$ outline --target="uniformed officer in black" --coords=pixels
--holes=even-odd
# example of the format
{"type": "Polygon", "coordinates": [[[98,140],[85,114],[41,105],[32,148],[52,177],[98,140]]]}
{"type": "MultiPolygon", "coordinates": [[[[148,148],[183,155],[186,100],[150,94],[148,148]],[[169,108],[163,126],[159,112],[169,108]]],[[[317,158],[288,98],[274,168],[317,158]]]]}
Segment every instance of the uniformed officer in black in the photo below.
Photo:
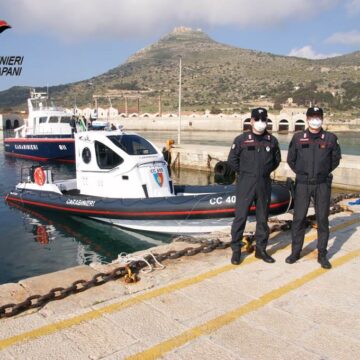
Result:
{"type": "Polygon", "coordinates": [[[330,269],[331,265],[327,258],[327,247],[329,235],[329,224],[328,220],[330,203],[332,172],[339,164],[341,157],[341,152],[336,135],[330,132],[324,131],[322,127],[323,117],[323,110],[318,107],[311,107],[307,110],[307,114],[308,129],[294,134],[289,146],[287,161],[291,169],[295,172],[296,176],[294,215],[292,226],[292,251],[290,256],[285,259],[287,263],[292,264],[298,260],[303,246],[305,231],[305,221],[311,197],[314,199],[318,236],[317,249],[318,247],[318,261],[324,269],[330,269]]]}
{"type": "Polygon", "coordinates": [[[281,155],[277,139],[266,131],[267,121],[267,110],[263,108],[257,108],[252,110],[251,115],[251,121],[252,131],[243,133],[234,139],[228,158],[228,162],[231,167],[237,173],[236,196],[236,202],[235,217],[232,225],[231,234],[232,238],[231,242],[232,254],[231,262],[236,265],[240,264],[242,238],[250,206],[255,202],[256,208],[256,230],[255,234],[256,242],[256,251],[255,256],[269,263],[275,262],[274,258],[267,254],[266,250],[269,234],[269,229],[267,224],[269,207],[271,198],[271,186],[270,173],[277,168],[281,160],[281,155]]]}

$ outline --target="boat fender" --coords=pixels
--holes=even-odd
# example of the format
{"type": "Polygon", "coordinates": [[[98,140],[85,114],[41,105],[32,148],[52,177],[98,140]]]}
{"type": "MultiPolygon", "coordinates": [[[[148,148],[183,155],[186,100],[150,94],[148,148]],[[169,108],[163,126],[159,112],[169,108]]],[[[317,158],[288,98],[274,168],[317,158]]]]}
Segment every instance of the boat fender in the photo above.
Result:
{"type": "Polygon", "coordinates": [[[234,172],[230,166],[227,161],[220,161],[215,165],[214,169],[215,175],[226,177],[228,176],[232,176],[234,172]]]}
{"type": "Polygon", "coordinates": [[[34,178],[34,174],[35,170],[37,167],[38,166],[34,166],[34,165],[30,167],[29,170],[29,178],[30,182],[34,183],[35,182],[34,178]]]}
{"type": "Polygon", "coordinates": [[[46,180],[46,176],[44,171],[42,167],[37,167],[34,171],[34,180],[36,184],[40,186],[44,185],[44,184],[46,180]]]}
{"type": "Polygon", "coordinates": [[[220,161],[215,165],[214,169],[215,175],[214,174],[214,179],[217,184],[229,185],[233,183],[235,180],[235,173],[227,161],[220,161]]]}

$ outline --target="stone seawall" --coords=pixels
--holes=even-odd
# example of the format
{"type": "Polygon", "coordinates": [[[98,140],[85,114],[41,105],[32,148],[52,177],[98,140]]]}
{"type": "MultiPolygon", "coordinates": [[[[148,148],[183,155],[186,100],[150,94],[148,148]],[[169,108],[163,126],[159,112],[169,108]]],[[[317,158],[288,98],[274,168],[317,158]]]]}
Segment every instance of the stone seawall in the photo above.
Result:
{"type": "MultiPolygon", "coordinates": [[[[189,116],[182,116],[181,121],[181,131],[227,131],[240,132],[243,130],[245,119],[241,117],[236,117],[233,115],[208,115],[200,116],[195,117],[189,116]]],[[[136,117],[126,118],[118,117],[110,121],[114,123],[123,125],[125,129],[137,131],[145,130],[150,131],[177,131],[179,126],[179,121],[178,117],[136,117]]],[[[360,121],[356,121],[344,123],[338,122],[330,122],[325,119],[324,128],[330,131],[360,131],[360,121]]],[[[296,126],[302,125],[299,123],[296,124],[297,118],[293,117],[278,116],[272,120],[273,131],[277,132],[279,129],[280,121],[285,121],[282,126],[287,126],[289,132],[294,132],[296,126]]],[[[302,116],[301,120],[305,125],[305,116],[302,116]]],[[[282,127],[282,131],[286,131],[285,127],[282,127]]]]}
{"type": "MultiPolygon", "coordinates": [[[[184,145],[174,147],[172,150],[172,166],[177,166],[184,168],[194,169],[208,171],[213,171],[216,163],[221,160],[222,161],[226,160],[229,152],[229,147],[202,145],[182,144],[184,145]]],[[[360,190],[360,156],[350,155],[343,155],[339,166],[333,173],[334,177],[333,182],[333,186],[345,190],[360,190]]],[[[284,180],[288,177],[294,177],[294,174],[286,162],[287,154],[287,150],[282,150],[281,153],[282,157],[282,161],[278,169],[272,174],[276,180],[284,180]]],[[[161,150],[162,144],[158,143],[157,145],[161,150]]]]}

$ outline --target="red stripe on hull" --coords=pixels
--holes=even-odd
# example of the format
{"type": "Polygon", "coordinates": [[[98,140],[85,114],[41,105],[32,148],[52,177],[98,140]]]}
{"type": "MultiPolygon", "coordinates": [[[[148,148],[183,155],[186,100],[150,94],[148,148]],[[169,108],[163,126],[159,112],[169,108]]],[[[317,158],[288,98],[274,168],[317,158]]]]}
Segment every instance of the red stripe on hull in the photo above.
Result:
{"type": "Polygon", "coordinates": [[[43,162],[52,161],[68,163],[75,163],[75,160],[62,159],[52,158],[46,158],[34,156],[26,155],[15,153],[5,152],[5,156],[9,156],[31,160],[43,162]]]}
{"type": "Polygon", "coordinates": [[[8,156],[9,156],[21,158],[32,160],[39,161],[44,161],[44,162],[48,160],[47,158],[38,157],[26,155],[14,153],[6,152],[4,153],[8,156]]]}
{"type": "MultiPolygon", "coordinates": [[[[234,208],[226,209],[202,210],[180,211],[149,212],[122,212],[101,210],[97,210],[69,208],[61,206],[56,205],[52,205],[44,203],[31,201],[17,198],[7,197],[6,201],[12,201],[31,205],[35,205],[43,207],[71,212],[84,213],[96,215],[114,215],[137,216],[160,215],[180,215],[203,214],[216,214],[234,212],[235,210],[234,208]]],[[[271,204],[269,208],[278,208],[288,204],[288,200],[280,203],[271,204]]],[[[255,205],[249,209],[251,210],[255,210],[255,205]]]]}
{"type": "Polygon", "coordinates": [[[54,158],[56,159],[49,159],[49,161],[53,161],[65,163],[75,164],[75,160],[63,159],[58,159],[54,158]]]}

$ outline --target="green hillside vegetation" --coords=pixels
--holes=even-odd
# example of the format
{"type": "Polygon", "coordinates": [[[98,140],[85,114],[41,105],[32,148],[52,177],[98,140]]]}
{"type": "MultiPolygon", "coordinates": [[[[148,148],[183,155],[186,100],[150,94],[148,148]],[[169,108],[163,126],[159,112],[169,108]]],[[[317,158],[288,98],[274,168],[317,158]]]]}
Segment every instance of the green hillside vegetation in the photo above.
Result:
{"type": "MultiPolygon", "coordinates": [[[[182,76],[183,109],[189,111],[203,111],[210,108],[215,112],[236,112],[247,111],[252,104],[260,99],[274,104],[275,109],[279,110],[290,96],[298,106],[307,106],[311,102],[322,106],[329,112],[340,113],[344,116],[360,116],[360,51],[342,56],[321,60],[313,60],[284,56],[238,48],[216,42],[202,31],[180,28],[165,36],[155,43],[137,52],[123,64],[101,75],[81,82],[51,87],[49,92],[56,102],[68,107],[73,107],[75,103],[80,107],[93,106],[92,94],[125,94],[130,97],[128,104],[129,113],[137,111],[137,101],[135,97],[140,96],[140,112],[158,112],[158,97],[161,96],[163,112],[176,112],[178,99],[179,54],[182,56],[183,70],[182,76]]],[[[0,107],[5,108],[24,107],[29,88],[15,87],[0,93],[0,107]]],[[[112,99],[112,105],[124,111],[124,98],[112,99]]],[[[109,103],[105,100],[99,100],[99,106],[109,107],[109,103]]]]}

